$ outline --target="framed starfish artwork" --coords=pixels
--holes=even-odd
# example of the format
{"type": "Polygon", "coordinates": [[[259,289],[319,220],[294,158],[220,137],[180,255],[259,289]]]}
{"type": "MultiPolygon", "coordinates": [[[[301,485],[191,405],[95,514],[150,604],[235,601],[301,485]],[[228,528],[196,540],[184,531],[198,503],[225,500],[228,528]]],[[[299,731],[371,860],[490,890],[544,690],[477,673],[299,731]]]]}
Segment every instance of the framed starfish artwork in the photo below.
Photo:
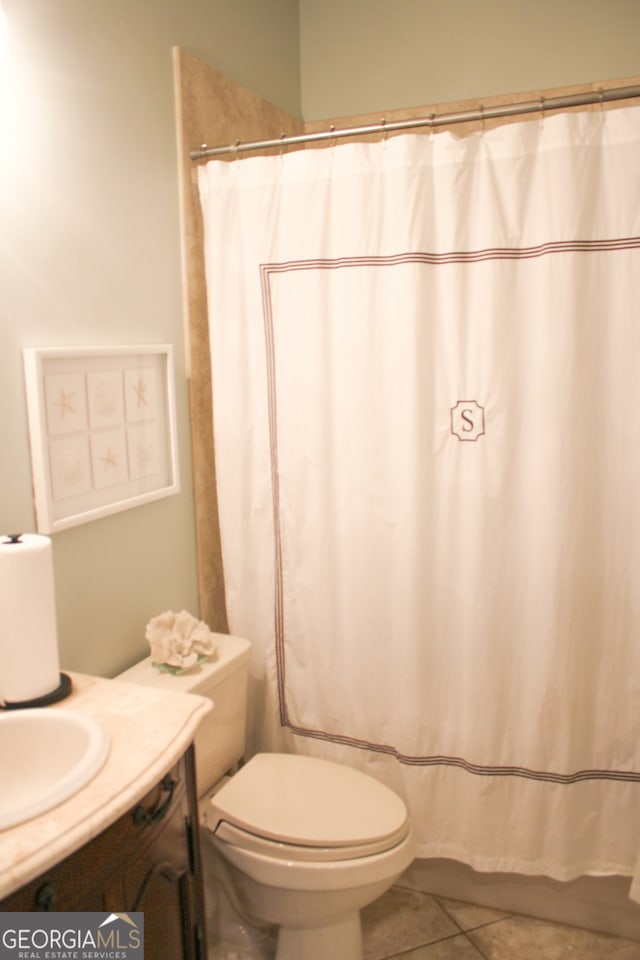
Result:
{"type": "Polygon", "coordinates": [[[27,348],[23,350],[34,493],[38,533],[51,533],[179,492],[172,345],[163,344],[137,347],[27,348]]]}

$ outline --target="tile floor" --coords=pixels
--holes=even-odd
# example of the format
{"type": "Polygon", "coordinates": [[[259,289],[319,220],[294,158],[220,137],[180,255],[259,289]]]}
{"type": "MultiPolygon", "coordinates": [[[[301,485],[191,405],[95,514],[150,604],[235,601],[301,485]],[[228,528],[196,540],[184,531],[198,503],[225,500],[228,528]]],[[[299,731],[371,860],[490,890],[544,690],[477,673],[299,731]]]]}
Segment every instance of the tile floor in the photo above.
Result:
{"type": "Polygon", "coordinates": [[[396,885],[386,894],[362,912],[364,951],[364,960],[500,960],[640,960],[640,943],[480,907],[454,900],[437,897],[396,885]]]}

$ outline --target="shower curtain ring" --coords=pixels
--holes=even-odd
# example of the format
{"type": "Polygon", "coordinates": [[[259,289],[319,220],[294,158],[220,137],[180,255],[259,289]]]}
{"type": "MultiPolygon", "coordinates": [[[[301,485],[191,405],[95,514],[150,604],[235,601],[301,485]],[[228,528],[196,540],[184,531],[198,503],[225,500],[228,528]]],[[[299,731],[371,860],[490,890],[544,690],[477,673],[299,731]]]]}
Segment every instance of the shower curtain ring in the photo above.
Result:
{"type": "Polygon", "coordinates": [[[381,128],[383,142],[386,142],[388,138],[388,131],[386,128],[386,118],[382,117],[379,124],[381,128]]]}
{"type": "Polygon", "coordinates": [[[545,111],[545,97],[541,95],[539,99],[540,119],[540,126],[542,127],[544,123],[545,111]]]}
{"type": "Polygon", "coordinates": [[[482,103],[479,108],[481,131],[484,135],[485,131],[485,107],[482,103]]]}

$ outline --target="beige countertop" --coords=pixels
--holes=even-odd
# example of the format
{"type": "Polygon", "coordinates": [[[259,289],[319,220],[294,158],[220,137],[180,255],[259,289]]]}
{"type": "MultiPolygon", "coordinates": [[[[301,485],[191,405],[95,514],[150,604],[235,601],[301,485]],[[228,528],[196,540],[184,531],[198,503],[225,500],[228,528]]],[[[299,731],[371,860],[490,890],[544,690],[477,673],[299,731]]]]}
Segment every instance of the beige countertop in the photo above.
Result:
{"type": "Polygon", "coordinates": [[[0,831],[0,899],[7,896],[81,847],[115,821],[150,790],[182,755],[192,741],[200,721],[213,708],[209,700],[193,694],[169,692],[159,689],[71,673],[72,693],[68,698],[46,710],[64,709],[81,712],[96,719],[110,735],[111,747],[107,761],[99,773],[71,798],[52,809],[22,824],[0,831]]]}

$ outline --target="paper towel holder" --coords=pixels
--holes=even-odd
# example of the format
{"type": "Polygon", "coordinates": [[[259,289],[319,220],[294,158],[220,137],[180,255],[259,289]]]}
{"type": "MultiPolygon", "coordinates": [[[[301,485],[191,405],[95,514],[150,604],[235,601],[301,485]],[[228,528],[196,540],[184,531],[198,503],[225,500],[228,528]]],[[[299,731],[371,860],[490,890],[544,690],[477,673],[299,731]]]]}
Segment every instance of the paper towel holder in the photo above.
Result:
{"type": "MultiPolygon", "coordinates": [[[[0,710],[7,710],[22,709],[44,707],[54,704],[64,699],[70,695],[72,688],[72,682],[70,677],[65,673],[59,673],[59,685],[48,693],[38,697],[22,701],[5,701],[0,699],[0,710]]],[[[22,533],[6,534],[2,542],[8,546],[22,544],[22,533]]]]}

